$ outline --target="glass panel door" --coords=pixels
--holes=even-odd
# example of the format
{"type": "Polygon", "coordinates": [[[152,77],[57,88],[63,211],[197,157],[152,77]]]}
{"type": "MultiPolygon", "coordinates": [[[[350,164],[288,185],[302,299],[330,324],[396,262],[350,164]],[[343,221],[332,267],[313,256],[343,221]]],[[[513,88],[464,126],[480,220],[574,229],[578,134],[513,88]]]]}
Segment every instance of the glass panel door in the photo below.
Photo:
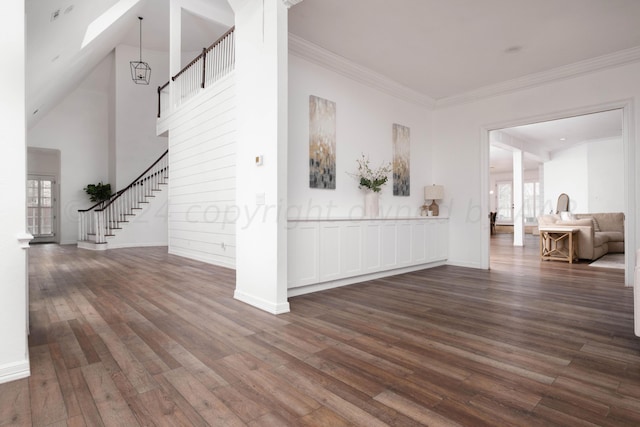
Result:
{"type": "Polygon", "coordinates": [[[540,189],[540,183],[536,181],[524,182],[524,212],[525,222],[528,224],[533,224],[537,222],[537,216],[542,213],[542,209],[540,189]]]}
{"type": "Polygon", "coordinates": [[[54,241],[55,235],[55,178],[42,176],[29,176],[27,182],[27,229],[34,237],[40,241],[54,241]]]}
{"type": "Polygon", "coordinates": [[[513,207],[512,186],[512,182],[496,182],[497,190],[497,221],[509,222],[513,221],[513,207]]]}

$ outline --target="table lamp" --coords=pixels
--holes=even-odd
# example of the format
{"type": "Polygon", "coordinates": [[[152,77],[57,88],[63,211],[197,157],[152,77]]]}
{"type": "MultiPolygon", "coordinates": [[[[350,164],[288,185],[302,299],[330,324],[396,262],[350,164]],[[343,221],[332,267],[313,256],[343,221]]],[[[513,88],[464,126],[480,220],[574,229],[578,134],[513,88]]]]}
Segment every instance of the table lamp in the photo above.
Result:
{"type": "Polygon", "coordinates": [[[427,200],[432,200],[431,206],[430,204],[427,210],[431,211],[433,216],[439,216],[439,207],[436,201],[444,198],[444,187],[441,185],[435,185],[430,186],[424,186],[424,192],[425,206],[427,200]]]}

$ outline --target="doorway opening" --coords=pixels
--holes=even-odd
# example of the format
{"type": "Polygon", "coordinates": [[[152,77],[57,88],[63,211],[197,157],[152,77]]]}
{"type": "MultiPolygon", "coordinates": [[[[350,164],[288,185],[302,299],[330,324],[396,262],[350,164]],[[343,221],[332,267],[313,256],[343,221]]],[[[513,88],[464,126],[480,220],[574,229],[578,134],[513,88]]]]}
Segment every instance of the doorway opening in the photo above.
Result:
{"type": "Polygon", "coordinates": [[[626,147],[623,125],[624,112],[621,107],[607,110],[489,131],[489,212],[496,212],[496,232],[513,233],[513,246],[539,245],[538,220],[539,215],[556,215],[558,197],[564,193],[569,195],[568,215],[608,212],[621,212],[627,214],[627,180],[625,174],[627,167],[625,156],[626,147]]]}
{"type": "Polygon", "coordinates": [[[27,193],[27,230],[34,236],[33,243],[59,243],[59,199],[60,151],[58,150],[29,147],[27,155],[27,168],[28,172],[26,189],[27,193]]]}

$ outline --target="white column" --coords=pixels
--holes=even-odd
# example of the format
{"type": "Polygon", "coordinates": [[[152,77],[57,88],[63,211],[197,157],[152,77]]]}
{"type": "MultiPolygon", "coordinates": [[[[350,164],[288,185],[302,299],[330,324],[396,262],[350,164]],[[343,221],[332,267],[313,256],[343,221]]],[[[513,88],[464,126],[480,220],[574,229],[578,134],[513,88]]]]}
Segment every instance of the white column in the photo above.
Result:
{"type": "Polygon", "coordinates": [[[2,157],[0,155],[0,193],[4,199],[0,206],[0,270],[2,274],[0,289],[0,383],[28,376],[30,374],[26,331],[27,301],[26,251],[22,249],[25,240],[26,216],[26,147],[25,94],[25,7],[24,0],[17,0],[5,3],[0,20],[0,91],[3,98],[0,104],[0,127],[3,133],[2,157]]]}
{"type": "Polygon", "coordinates": [[[235,12],[236,26],[237,154],[236,165],[236,201],[239,211],[236,227],[236,283],[235,298],[274,314],[289,312],[289,305],[287,299],[287,224],[285,215],[287,202],[287,131],[288,41],[287,8],[281,0],[247,0],[230,2],[235,12]],[[263,158],[262,165],[256,165],[256,159],[259,155],[263,158]]]}
{"type": "Polygon", "coordinates": [[[513,213],[514,229],[514,246],[524,246],[524,235],[523,194],[524,177],[523,160],[523,151],[515,149],[513,151],[513,199],[514,209],[513,213]]]}

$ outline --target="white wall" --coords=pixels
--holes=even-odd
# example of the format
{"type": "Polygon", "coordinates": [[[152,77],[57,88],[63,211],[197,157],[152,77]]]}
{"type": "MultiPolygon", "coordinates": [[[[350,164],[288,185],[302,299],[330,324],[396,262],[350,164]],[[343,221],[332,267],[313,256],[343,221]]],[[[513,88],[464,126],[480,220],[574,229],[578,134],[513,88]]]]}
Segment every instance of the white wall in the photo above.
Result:
{"type": "MultiPolygon", "coordinates": [[[[424,203],[423,186],[443,183],[432,181],[429,137],[431,112],[425,108],[399,99],[309,62],[294,55],[289,55],[289,118],[288,181],[289,201],[287,214],[289,218],[309,218],[362,217],[365,191],[358,188],[358,181],[348,174],[357,171],[357,160],[362,154],[369,155],[372,167],[393,159],[392,136],[392,124],[397,123],[410,128],[411,186],[409,197],[392,196],[392,176],[383,188],[380,201],[382,217],[418,216],[420,208],[424,203]],[[309,188],[309,98],[310,94],[336,102],[336,190],[309,188]]],[[[445,196],[450,191],[445,184],[445,196]]]]}
{"type": "Polygon", "coordinates": [[[112,186],[119,190],[127,186],[165,152],[168,142],[166,137],[156,136],[157,106],[157,88],[166,82],[169,78],[169,58],[167,53],[148,50],[143,50],[142,55],[143,61],[147,62],[151,68],[151,77],[149,85],[140,85],[132,82],[129,61],[139,59],[139,48],[125,45],[118,45],[115,50],[115,157],[116,161],[115,168],[116,178],[112,186]]]}
{"type": "Polygon", "coordinates": [[[589,196],[588,200],[589,212],[624,212],[624,156],[623,143],[621,138],[613,138],[605,140],[595,141],[588,144],[588,174],[589,196]]]}
{"type": "Polygon", "coordinates": [[[234,77],[233,73],[216,84],[206,89],[197,97],[189,101],[166,119],[169,130],[170,157],[169,202],[169,253],[183,256],[218,265],[235,268],[235,222],[238,215],[235,204],[236,178],[236,134],[234,77]]]}
{"type": "MultiPolygon", "coordinates": [[[[60,244],[77,243],[77,210],[87,208],[92,205],[83,189],[86,185],[100,181],[111,184],[114,191],[125,187],[157,159],[167,149],[167,137],[156,137],[157,93],[157,84],[168,76],[168,54],[160,52],[143,51],[143,59],[149,62],[152,69],[152,79],[150,85],[137,85],[132,82],[130,75],[129,61],[139,56],[137,48],[121,45],[101,62],[82,82],[79,86],[28,131],[27,143],[31,147],[58,149],[61,153],[60,200],[60,244]]],[[[164,230],[157,229],[158,234],[164,230]]]]}
{"type": "Polygon", "coordinates": [[[77,210],[88,208],[92,204],[83,189],[87,184],[100,182],[108,182],[108,82],[99,84],[95,81],[109,78],[113,59],[108,55],[75,90],[68,95],[32,128],[27,133],[27,144],[31,147],[58,149],[61,155],[61,175],[59,179],[60,194],[59,198],[60,214],[60,244],[77,243],[77,210]]]}
{"type": "Polygon", "coordinates": [[[553,154],[550,161],[544,164],[544,172],[545,180],[544,189],[546,214],[552,209],[555,214],[558,196],[563,193],[569,194],[569,210],[572,212],[590,212],[589,207],[589,193],[588,148],[586,144],[582,144],[566,150],[563,150],[553,154]]]}
{"type": "Polygon", "coordinates": [[[0,270],[2,274],[0,289],[0,383],[24,377],[30,374],[26,332],[27,304],[26,294],[27,286],[27,266],[25,249],[21,248],[17,240],[18,234],[26,232],[25,185],[26,176],[25,119],[25,32],[24,0],[17,0],[5,4],[0,19],[0,91],[2,95],[0,102],[0,125],[2,129],[3,151],[0,157],[0,193],[4,199],[0,206],[0,270]]]}
{"type": "MultiPolygon", "coordinates": [[[[483,129],[496,129],[594,111],[595,106],[608,104],[609,108],[631,99],[637,104],[640,100],[640,62],[587,74],[464,104],[441,107],[435,111],[435,129],[432,162],[434,178],[444,184],[450,198],[450,263],[478,267],[488,264],[487,252],[482,246],[488,246],[488,221],[482,207],[488,205],[482,182],[489,184],[481,172],[483,161],[488,169],[488,141],[484,141],[487,151],[483,153],[483,129]]],[[[631,120],[631,149],[638,146],[637,132],[632,132],[640,127],[640,112],[635,108],[631,120]]],[[[627,227],[637,241],[637,220],[627,213],[627,227]]],[[[632,209],[640,187],[636,180],[630,207],[632,209]]],[[[636,164],[640,164],[637,149],[631,153],[636,164]]]]}
{"type": "Polygon", "coordinates": [[[568,194],[570,201],[570,211],[577,213],[598,212],[624,212],[624,166],[623,143],[621,138],[609,138],[585,143],[553,154],[550,161],[544,164],[545,184],[545,206],[550,207],[555,211],[557,197],[562,193],[568,194]]]}

